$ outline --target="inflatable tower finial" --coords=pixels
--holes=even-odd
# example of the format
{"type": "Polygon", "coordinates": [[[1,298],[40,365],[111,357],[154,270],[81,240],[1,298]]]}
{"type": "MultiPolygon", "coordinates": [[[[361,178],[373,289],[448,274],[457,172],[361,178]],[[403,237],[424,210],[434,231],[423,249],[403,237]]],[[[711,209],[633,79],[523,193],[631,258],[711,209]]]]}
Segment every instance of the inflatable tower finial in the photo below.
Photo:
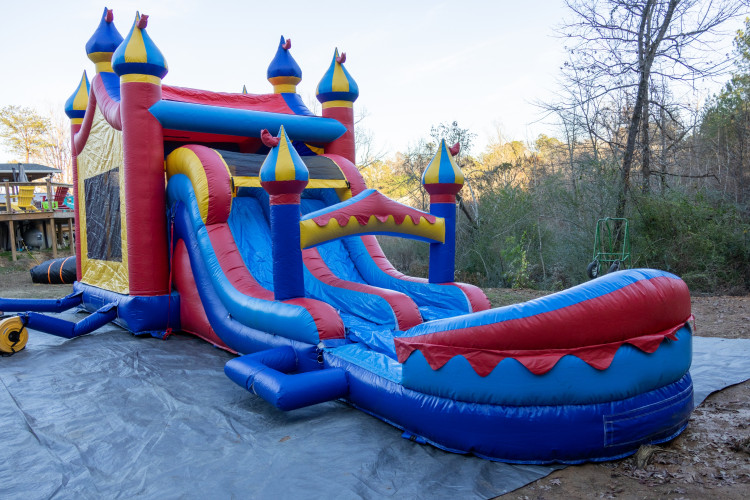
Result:
{"type": "Polygon", "coordinates": [[[88,105],[90,86],[85,69],[82,76],[82,77],[76,89],[73,93],[67,100],[64,106],[64,110],[67,116],[71,119],[71,123],[75,125],[80,125],[85,115],[85,112],[88,105]]]}
{"type": "Polygon", "coordinates": [[[340,137],[325,147],[326,154],[337,154],[356,164],[355,151],[353,102],[358,98],[359,90],[355,81],[344,66],[346,59],[345,53],[340,55],[336,48],[331,63],[318,85],[316,91],[316,97],[322,105],[322,113],[324,117],[336,119],[346,127],[347,131],[340,137]]]}
{"type": "Polygon", "coordinates": [[[113,23],[113,10],[105,8],[98,27],[86,44],[85,48],[89,59],[95,63],[97,73],[102,72],[112,72],[112,67],[111,62],[113,54],[118,47],[122,43],[123,39],[113,23]]]}
{"type": "Polygon", "coordinates": [[[352,107],[352,103],[358,98],[359,92],[357,84],[343,65],[347,59],[345,54],[339,55],[338,49],[335,49],[334,55],[331,64],[318,85],[316,91],[316,97],[324,109],[332,107],[352,107]]]}
{"type": "Polygon", "coordinates": [[[296,93],[296,86],[301,80],[302,76],[302,72],[299,66],[292,56],[289,50],[291,47],[291,39],[286,39],[281,36],[277,51],[267,70],[267,79],[273,85],[274,93],[296,93]]]}
{"type": "Polygon", "coordinates": [[[163,55],[146,31],[148,16],[136,13],[135,20],[131,29],[125,39],[115,51],[112,57],[112,66],[116,74],[121,77],[121,81],[136,81],[160,84],[162,78],[168,73],[168,65],[163,55]]]}
{"type": "MultiPolygon", "coordinates": [[[[261,186],[270,194],[270,200],[274,293],[275,300],[283,300],[300,297],[304,297],[303,265],[300,238],[300,195],[309,182],[309,172],[281,125],[277,141],[270,141],[271,137],[265,140],[270,145],[275,143],[262,165],[259,173],[261,186]]],[[[270,135],[265,129],[260,136],[265,137],[270,135]]]]}
{"type": "Polygon", "coordinates": [[[422,184],[430,196],[430,213],[445,218],[445,243],[430,243],[429,279],[430,283],[444,283],[454,281],[455,257],[456,195],[464,185],[464,177],[453,157],[452,150],[458,152],[459,148],[455,145],[449,150],[444,140],[441,140],[438,150],[423,174],[422,179],[422,184]]]}

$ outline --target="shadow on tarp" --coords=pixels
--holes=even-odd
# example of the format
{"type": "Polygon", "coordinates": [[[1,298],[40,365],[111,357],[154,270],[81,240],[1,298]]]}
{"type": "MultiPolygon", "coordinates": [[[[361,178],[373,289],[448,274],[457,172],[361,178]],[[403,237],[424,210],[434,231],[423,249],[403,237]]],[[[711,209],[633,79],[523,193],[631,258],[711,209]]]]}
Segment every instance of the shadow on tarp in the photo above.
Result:
{"type": "MultiPolygon", "coordinates": [[[[180,497],[191,498],[240,496],[273,497],[379,498],[386,496],[436,498],[444,497],[487,498],[511,491],[551,473],[556,467],[509,465],[446,452],[402,439],[398,430],[342,403],[333,402],[284,413],[229,382],[222,370],[230,355],[191,337],[175,336],[166,341],[134,337],[115,326],[108,326],[90,335],[70,341],[32,331],[27,348],[14,356],[0,359],[0,497],[47,498],[58,495],[80,498],[125,497],[180,497]]],[[[693,371],[697,402],[715,390],[750,378],[750,341],[696,338],[693,371]]]]}

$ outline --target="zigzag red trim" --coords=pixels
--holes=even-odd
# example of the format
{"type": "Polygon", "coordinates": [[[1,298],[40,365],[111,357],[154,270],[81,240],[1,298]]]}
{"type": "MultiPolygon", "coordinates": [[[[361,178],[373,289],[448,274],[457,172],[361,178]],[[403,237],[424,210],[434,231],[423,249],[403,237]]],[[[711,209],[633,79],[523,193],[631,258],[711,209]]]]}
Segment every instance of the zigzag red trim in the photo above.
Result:
{"type": "Polygon", "coordinates": [[[418,225],[423,218],[430,224],[434,224],[438,218],[432,215],[399,203],[391,199],[377,191],[373,191],[373,193],[356,202],[312,219],[320,227],[326,226],[334,218],[341,227],[345,227],[353,216],[362,227],[367,224],[372,215],[381,222],[386,222],[389,217],[393,216],[395,223],[401,225],[408,215],[414,225],[418,225]]]}

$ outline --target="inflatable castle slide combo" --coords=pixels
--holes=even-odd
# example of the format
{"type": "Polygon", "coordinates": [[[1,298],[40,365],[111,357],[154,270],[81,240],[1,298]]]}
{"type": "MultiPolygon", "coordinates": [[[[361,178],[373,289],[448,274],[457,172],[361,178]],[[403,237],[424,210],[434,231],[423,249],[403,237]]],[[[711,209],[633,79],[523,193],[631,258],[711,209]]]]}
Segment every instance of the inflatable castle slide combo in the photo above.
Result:
{"type": "Polygon", "coordinates": [[[421,178],[430,200],[429,214],[397,202],[366,186],[355,165],[353,105],[360,91],[337,50],[316,89],[323,116],[311,114],[295,90],[303,75],[283,36],[266,73],[274,92],[260,95],[213,92],[163,85],[168,63],[147,32],[147,16],[139,14],[124,40],[115,27],[111,10],[105,9],[98,27],[85,48],[97,71],[90,83],[85,72],[64,110],[71,119],[75,200],[77,280],[72,295],[56,300],[0,299],[0,311],[16,311],[0,322],[0,350],[11,353],[23,349],[31,329],[72,339],[113,321],[135,334],[163,337],[180,330],[238,355],[224,366],[228,378],[281,410],[289,410],[339,399],[402,430],[405,437],[449,451],[515,463],[573,463],[614,459],[634,453],[641,444],[669,441],[684,430],[693,407],[690,297],[685,283],[673,274],[650,269],[624,270],[530,302],[494,309],[480,288],[454,281],[456,197],[465,179],[444,141],[421,178]],[[418,239],[430,245],[429,280],[405,276],[391,266],[374,235],[382,234],[418,239]],[[76,323],[51,314],[77,307],[92,313],[76,323]]]}

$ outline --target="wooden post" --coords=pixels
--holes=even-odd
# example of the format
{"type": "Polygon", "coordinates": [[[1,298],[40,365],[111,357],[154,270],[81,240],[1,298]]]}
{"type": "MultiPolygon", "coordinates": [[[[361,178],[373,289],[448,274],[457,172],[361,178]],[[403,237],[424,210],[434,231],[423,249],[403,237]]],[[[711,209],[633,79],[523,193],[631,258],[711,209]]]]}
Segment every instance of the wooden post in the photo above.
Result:
{"type": "MultiPolygon", "coordinates": [[[[15,226],[14,222],[12,218],[8,220],[9,230],[10,242],[12,257],[12,261],[16,262],[17,258],[16,250],[15,231],[15,226]]],[[[9,181],[5,181],[4,185],[6,201],[6,211],[9,217],[12,217],[12,212],[10,198],[11,196],[10,185],[9,181]]]]}
{"type": "Polygon", "coordinates": [[[10,240],[12,256],[12,261],[16,262],[17,258],[16,248],[15,233],[15,228],[14,221],[11,219],[8,221],[9,225],[10,240]]]}
{"type": "Polygon", "coordinates": [[[47,194],[46,198],[49,210],[54,210],[52,203],[53,199],[52,194],[52,190],[50,177],[48,176],[46,179],[46,190],[47,194]]]}
{"type": "Polygon", "coordinates": [[[55,232],[55,223],[54,218],[50,218],[48,223],[50,240],[52,243],[53,259],[57,259],[57,240],[55,232]]]}
{"type": "Polygon", "coordinates": [[[69,216],[68,221],[68,227],[69,243],[69,247],[74,249],[74,255],[75,253],[74,233],[73,228],[73,218],[69,216]]]}
{"type": "Polygon", "coordinates": [[[6,202],[6,210],[9,215],[11,212],[10,191],[10,183],[6,180],[4,183],[6,202]]]}

